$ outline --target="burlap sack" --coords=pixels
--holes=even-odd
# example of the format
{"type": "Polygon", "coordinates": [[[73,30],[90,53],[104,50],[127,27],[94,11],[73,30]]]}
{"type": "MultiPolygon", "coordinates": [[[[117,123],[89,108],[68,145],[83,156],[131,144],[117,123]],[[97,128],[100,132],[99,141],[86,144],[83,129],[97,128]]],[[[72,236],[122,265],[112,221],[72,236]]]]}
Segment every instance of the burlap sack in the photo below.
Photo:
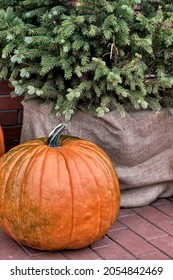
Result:
{"type": "Polygon", "coordinates": [[[173,118],[171,114],[165,111],[158,113],[152,112],[148,110],[144,111],[138,111],[127,113],[124,118],[115,110],[107,114],[101,118],[91,116],[85,110],[79,109],[70,122],[66,122],[63,117],[56,117],[50,114],[52,109],[51,104],[48,105],[44,104],[39,100],[31,100],[23,103],[24,107],[24,120],[21,138],[21,142],[34,138],[38,138],[43,136],[47,136],[56,125],[62,122],[68,123],[67,128],[64,134],[72,135],[91,140],[98,144],[111,158],[119,176],[121,192],[121,207],[133,207],[147,205],[154,201],[159,197],[169,197],[173,196],[173,118]]]}

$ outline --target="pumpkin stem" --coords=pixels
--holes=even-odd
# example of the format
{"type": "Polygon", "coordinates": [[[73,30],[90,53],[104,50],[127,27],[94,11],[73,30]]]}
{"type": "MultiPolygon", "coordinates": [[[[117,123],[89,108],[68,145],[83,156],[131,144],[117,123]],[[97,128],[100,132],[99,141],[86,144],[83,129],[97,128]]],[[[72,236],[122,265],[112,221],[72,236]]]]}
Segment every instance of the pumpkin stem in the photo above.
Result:
{"type": "Polygon", "coordinates": [[[52,147],[60,147],[60,140],[59,142],[61,134],[61,133],[66,127],[67,126],[63,123],[61,124],[60,124],[51,131],[46,142],[46,145],[52,147]]]}

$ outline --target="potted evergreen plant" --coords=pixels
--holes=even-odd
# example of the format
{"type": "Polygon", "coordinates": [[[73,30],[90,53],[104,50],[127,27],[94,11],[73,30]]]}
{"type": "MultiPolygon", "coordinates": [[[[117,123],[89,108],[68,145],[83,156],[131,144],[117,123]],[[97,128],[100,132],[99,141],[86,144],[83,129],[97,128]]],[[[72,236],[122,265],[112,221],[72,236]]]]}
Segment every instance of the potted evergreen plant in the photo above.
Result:
{"type": "MultiPolygon", "coordinates": [[[[23,132],[21,141],[34,137],[39,137],[47,133],[56,123],[64,120],[68,123],[67,132],[76,136],[85,137],[97,142],[109,154],[116,166],[120,177],[122,195],[122,206],[141,205],[151,202],[159,195],[170,195],[170,187],[168,192],[166,183],[172,180],[168,175],[156,174],[155,170],[151,171],[159,162],[163,169],[163,162],[159,157],[163,153],[163,149],[168,149],[172,145],[173,133],[171,129],[173,123],[172,116],[164,109],[172,107],[173,79],[173,9],[171,0],[119,0],[115,1],[97,0],[56,1],[48,0],[32,1],[27,0],[23,1],[0,1],[0,27],[1,51],[0,62],[1,66],[0,79],[8,78],[14,89],[13,95],[19,95],[28,94],[24,106],[24,113],[23,132]],[[170,128],[168,140],[164,137],[166,128],[170,128]],[[152,175],[150,179],[145,173],[148,169],[152,175]],[[152,194],[154,189],[154,195],[148,197],[148,193],[152,194]]],[[[170,173],[164,169],[163,174],[170,173]]]]}

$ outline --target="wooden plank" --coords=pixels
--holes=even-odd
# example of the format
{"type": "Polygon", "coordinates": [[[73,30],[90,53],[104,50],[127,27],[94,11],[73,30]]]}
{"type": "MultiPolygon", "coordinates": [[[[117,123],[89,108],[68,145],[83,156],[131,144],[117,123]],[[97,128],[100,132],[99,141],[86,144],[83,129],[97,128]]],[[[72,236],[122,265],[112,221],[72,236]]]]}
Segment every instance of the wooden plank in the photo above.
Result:
{"type": "Polygon", "coordinates": [[[9,96],[2,95],[1,97],[0,95],[0,110],[18,109],[22,109],[23,107],[21,103],[24,98],[23,96],[16,97],[12,98],[9,96]]]}
{"type": "Polygon", "coordinates": [[[16,110],[11,110],[7,111],[0,111],[0,124],[3,125],[16,125],[18,120],[18,111],[16,110]]]}
{"type": "Polygon", "coordinates": [[[9,94],[13,91],[13,87],[11,86],[10,85],[9,81],[7,80],[0,80],[0,95],[11,95],[9,94]]]}

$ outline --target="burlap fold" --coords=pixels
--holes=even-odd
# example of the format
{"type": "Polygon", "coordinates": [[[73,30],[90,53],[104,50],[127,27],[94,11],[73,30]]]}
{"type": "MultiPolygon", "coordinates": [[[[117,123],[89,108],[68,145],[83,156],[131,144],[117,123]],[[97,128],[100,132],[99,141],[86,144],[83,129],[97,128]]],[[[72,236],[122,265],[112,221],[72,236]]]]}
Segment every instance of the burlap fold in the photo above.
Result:
{"type": "Polygon", "coordinates": [[[121,117],[118,111],[114,110],[106,114],[103,118],[94,117],[86,111],[82,109],[78,110],[69,122],[65,121],[63,117],[56,117],[51,114],[52,104],[43,104],[40,99],[36,100],[32,100],[23,102],[24,108],[24,117],[21,138],[22,142],[35,138],[39,138],[43,136],[47,136],[56,125],[62,122],[67,123],[67,128],[64,133],[93,141],[99,145],[111,158],[119,176],[121,192],[121,207],[137,207],[150,204],[160,197],[169,197],[173,196],[173,116],[167,111],[163,111],[156,113],[148,110],[128,112],[125,117],[121,117]]]}

